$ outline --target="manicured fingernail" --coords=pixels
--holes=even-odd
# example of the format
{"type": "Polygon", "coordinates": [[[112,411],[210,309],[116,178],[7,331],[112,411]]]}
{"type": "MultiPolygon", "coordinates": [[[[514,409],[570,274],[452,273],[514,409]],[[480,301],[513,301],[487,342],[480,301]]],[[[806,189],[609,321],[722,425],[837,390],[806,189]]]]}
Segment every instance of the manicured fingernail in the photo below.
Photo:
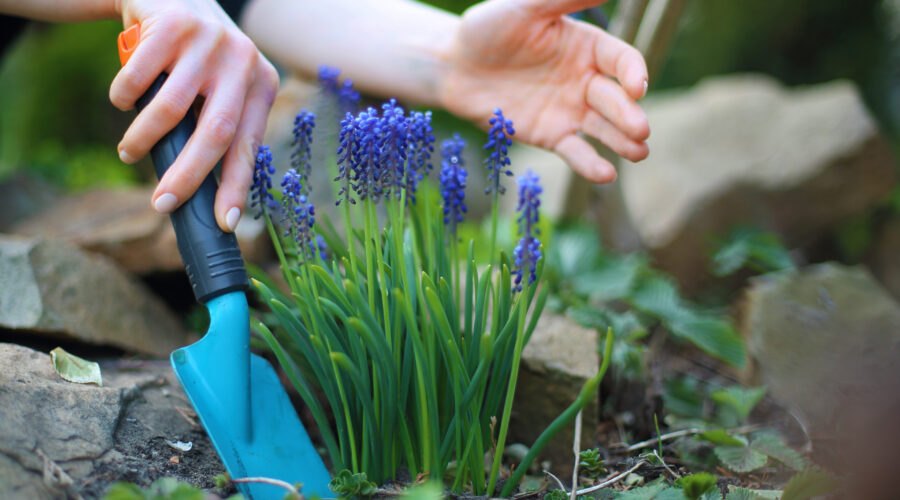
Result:
{"type": "Polygon", "coordinates": [[[123,149],[119,151],[119,155],[120,159],[123,163],[130,164],[135,163],[137,160],[134,158],[123,149]]]}
{"type": "Polygon", "coordinates": [[[178,204],[178,200],[176,196],[170,193],[166,193],[157,198],[154,204],[154,207],[156,211],[163,214],[167,214],[175,210],[178,204]]]}
{"type": "Polygon", "coordinates": [[[231,232],[235,230],[240,220],[241,214],[241,210],[237,207],[231,207],[226,214],[226,225],[231,232]]]}
{"type": "Polygon", "coordinates": [[[646,80],[643,80],[643,92],[642,97],[646,96],[646,95],[648,91],[648,80],[644,79],[646,80]]]}

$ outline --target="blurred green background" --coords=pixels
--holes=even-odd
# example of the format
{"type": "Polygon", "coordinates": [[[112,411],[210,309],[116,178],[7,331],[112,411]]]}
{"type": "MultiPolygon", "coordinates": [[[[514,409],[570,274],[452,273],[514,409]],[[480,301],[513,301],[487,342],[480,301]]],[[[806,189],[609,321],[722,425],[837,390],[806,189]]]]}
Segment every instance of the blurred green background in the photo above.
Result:
{"type": "MultiPolygon", "coordinates": [[[[719,0],[694,0],[689,2],[662,73],[652,83],[652,91],[691,85],[709,75],[749,71],[770,74],[789,85],[807,84],[843,78],[855,81],[896,151],[900,148],[900,0],[812,0],[735,2],[719,0]]],[[[0,181],[24,168],[66,188],[77,189],[98,185],[113,185],[153,179],[148,164],[131,167],[119,163],[115,148],[132,115],[119,112],[108,102],[108,87],[119,66],[115,49],[115,36],[121,28],[119,22],[103,22],[65,25],[32,24],[0,61],[0,181]]],[[[474,2],[455,0],[432,0],[436,6],[460,13],[474,2]]],[[[603,5],[604,12],[612,16],[616,1],[603,5]]]]}

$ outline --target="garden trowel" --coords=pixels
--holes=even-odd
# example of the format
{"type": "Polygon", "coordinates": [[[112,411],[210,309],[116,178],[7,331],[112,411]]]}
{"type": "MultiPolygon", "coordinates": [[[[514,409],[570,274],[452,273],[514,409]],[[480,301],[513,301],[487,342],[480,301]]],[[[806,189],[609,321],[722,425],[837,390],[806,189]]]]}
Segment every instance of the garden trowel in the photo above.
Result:
{"type": "MultiPolygon", "coordinates": [[[[211,172],[194,195],[171,215],[179,249],[196,298],[209,309],[210,329],[200,341],[171,353],[171,362],[175,372],[232,479],[262,477],[302,484],[302,492],[307,496],[333,497],[328,488],[329,474],[308,436],[274,370],[266,360],[250,353],[249,313],[245,291],[248,285],[247,275],[235,236],[219,229],[212,210],[218,183],[211,172]]],[[[197,126],[195,117],[190,111],[180,123],[152,148],[151,155],[157,174],[160,178],[175,160],[197,126]]],[[[236,484],[241,492],[252,500],[283,499],[287,491],[278,486],[256,482],[236,484]]],[[[140,41],[140,26],[135,25],[120,34],[118,40],[120,59],[124,66],[140,41]]],[[[167,78],[163,72],[136,104],[141,110],[152,100],[167,78]]]]}

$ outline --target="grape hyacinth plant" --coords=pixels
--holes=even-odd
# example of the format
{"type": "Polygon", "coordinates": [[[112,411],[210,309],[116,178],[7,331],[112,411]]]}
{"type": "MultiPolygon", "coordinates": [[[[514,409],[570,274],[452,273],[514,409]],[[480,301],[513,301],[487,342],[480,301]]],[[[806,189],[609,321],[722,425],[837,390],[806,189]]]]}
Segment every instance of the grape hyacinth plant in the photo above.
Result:
{"type": "MultiPolygon", "coordinates": [[[[253,282],[275,321],[254,323],[254,330],[270,348],[315,418],[335,471],[349,469],[379,483],[396,477],[401,467],[411,475],[446,481],[453,491],[482,495],[495,493],[522,351],[546,303],[549,288],[540,286],[542,264],[537,229],[540,188],[536,175],[527,174],[519,180],[519,224],[521,240],[513,262],[503,250],[491,255],[489,262],[477,262],[474,241],[460,242],[456,227],[466,213],[465,194],[467,176],[463,159],[464,140],[455,135],[441,145],[440,190],[422,189],[429,180],[434,139],[430,113],[405,110],[393,99],[380,107],[345,113],[336,150],[338,208],[346,233],[340,236],[326,216],[317,218],[309,197],[307,166],[315,117],[306,112],[298,116],[293,166],[283,177],[279,211],[262,209],[290,293],[285,293],[261,276],[253,282]],[[485,470],[485,455],[494,453],[491,470],[485,470]],[[332,255],[322,253],[323,239],[332,255]]],[[[499,173],[508,172],[508,149],[513,124],[497,110],[488,144],[494,154],[488,164],[499,173]]],[[[271,153],[266,145],[260,149],[254,181],[254,199],[269,208],[271,181],[271,153]]],[[[500,190],[498,178],[493,178],[494,218],[500,190]]],[[[550,437],[571,419],[554,423],[544,434],[550,437]]],[[[501,494],[508,495],[516,485],[507,480],[501,494]]],[[[590,399],[581,398],[579,409],[590,399]]]]}

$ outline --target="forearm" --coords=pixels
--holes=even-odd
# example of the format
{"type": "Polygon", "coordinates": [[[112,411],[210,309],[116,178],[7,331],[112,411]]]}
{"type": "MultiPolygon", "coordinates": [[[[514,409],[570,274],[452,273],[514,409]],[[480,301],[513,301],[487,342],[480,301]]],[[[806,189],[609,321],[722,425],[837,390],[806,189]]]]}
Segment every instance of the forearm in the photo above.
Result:
{"type": "Polygon", "coordinates": [[[459,19],[455,15],[409,0],[254,0],[247,6],[242,19],[242,27],[264,52],[300,74],[315,75],[319,66],[325,64],[340,68],[343,76],[352,78],[358,89],[378,95],[390,96],[425,105],[437,105],[439,88],[459,19]]]}
{"type": "Polygon", "coordinates": [[[60,22],[64,21],[71,22],[114,18],[118,18],[117,0],[0,0],[0,13],[48,21],[60,22]]]}

